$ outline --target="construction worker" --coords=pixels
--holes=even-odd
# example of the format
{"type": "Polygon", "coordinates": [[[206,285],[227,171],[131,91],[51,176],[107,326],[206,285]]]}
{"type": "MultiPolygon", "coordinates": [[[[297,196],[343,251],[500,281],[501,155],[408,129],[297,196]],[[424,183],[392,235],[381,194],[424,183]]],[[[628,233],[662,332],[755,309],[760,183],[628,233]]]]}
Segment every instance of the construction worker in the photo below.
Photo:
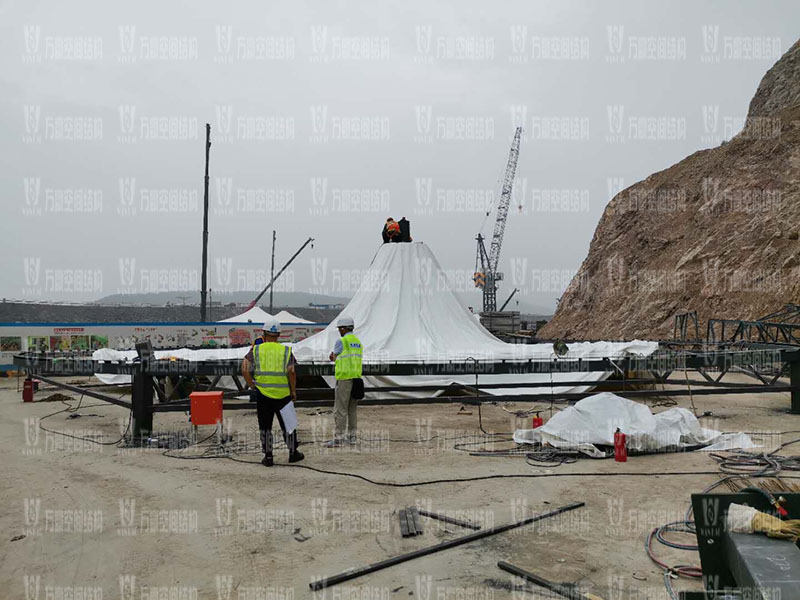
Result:
{"type": "Polygon", "coordinates": [[[351,317],[343,316],[338,319],[337,324],[340,339],[336,341],[333,351],[329,356],[330,360],[335,362],[335,377],[336,381],[334,409],[334,420],[335,432],[334,439],[326,443],[326,447],[337,447],[346,442],[355,444],[357,440],[357,400],[352,397],[353,385],[354,381],[362,376],[362,356],[363,350],[361,342],[353,333],[355,323],[351,317]]]}
{"type": "Polygon", "coordinates": [[[413,241],[410,234],[410,222],[403,216],[398,223],[400,233],[398,241],[408,243],[413,241]]]}
{"type": "Polygon", "coordinates": [[[303,460],[304,456],[297,448],[297,419],[293,401],[296,397],[296,384],[295,361],[290,347],[278,342],[281,329],[280,323],[275,319],[263,325],[263,343],[255,343],[242,362],[241,372],[251,390],[251,399],[257,403],[257,415],[264,458],[262,464],[268,467],[273,466],[273,444],[272,433],[273,417],[276,415],[289,451],[289,462],[293,463],[303,460]]]}
{"type": "Polygon", "coordinates": [[[393,218],[389,217],[386,222],[384,227],[382,231],[382,235],[383,243],[396,242],[400,241],[400,226],[393,218]]]}

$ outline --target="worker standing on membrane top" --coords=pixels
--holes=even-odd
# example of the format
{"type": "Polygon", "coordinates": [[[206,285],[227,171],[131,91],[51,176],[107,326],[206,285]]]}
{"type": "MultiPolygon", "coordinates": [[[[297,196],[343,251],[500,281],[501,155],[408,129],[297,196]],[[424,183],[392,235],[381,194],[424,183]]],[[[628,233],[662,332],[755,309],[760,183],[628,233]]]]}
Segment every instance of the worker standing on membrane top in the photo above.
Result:
{"type": "Polygon", "coordinates": [[[336,341],[333,352],[329,356],[330,360],[335,361],[335,374],[336,384],[335,388],[334,419],[335,432],[334,439],[326,443],[326,447],[337,447],[346,443],[355,444],[357,440],[357,399],[353,398],[353,389],[354,381],[360,379],[362,374],[362,358],[363,350],[361,342],[353,333],[355,323],[351,317],[343,316],[338,319],[337,324],[338,331],[341,337],[336,341]]]}
{"type": "Polygon", "coordinates": [[[304,456],[297,448],[297,418],[294,406],[296,395],[296,384],[295,361],[290,347],[277,342],[282,328],[276,319],[263,324],[263,342],[254,344],[242,362],[241,371],[251,391],[251,398],[256,401],[258,422],[264,458],[262,464],[268,467],[273,466],[273,438],[272,433],[273,417],[276,415],[289,451],[289,462],[293,463],[303,460],[304,456]]]}

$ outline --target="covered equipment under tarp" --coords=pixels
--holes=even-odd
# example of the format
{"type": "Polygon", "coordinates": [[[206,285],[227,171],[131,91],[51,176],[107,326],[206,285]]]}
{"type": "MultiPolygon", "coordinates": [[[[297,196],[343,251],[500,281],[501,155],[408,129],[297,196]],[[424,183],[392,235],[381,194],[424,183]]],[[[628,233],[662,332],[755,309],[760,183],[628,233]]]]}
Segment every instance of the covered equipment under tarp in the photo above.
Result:
{"type": "Polygon", "coordinates": [[[609,392],[603,392],[584,399],[555,414],[547,423],[535,429],[516,430],[513,438],[516,443],[527,444],[541,444],[564,450],[577,450],[591,457],[600,458],[608,455],[601,447],[613,447],[615,433],[618,428],[626,435],[628,452],[639,453],[673,452],[695,447],[706,451],[716,451],[737,448],[746,449],[756,447],[745,433],[724,433],[716,430],[704,428],[692,412],[684,408],[673,407],[654,415],[648,406],[619,396],[609,392]]]}

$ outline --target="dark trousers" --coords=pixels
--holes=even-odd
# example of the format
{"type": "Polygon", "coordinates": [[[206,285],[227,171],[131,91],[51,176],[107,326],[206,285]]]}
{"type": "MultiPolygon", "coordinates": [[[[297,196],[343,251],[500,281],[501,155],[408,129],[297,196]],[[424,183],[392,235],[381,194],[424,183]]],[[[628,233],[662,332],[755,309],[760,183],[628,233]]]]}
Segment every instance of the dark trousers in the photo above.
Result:
{"type": "Polygon", "coordinates": [[[269,457],[273,457],[273,436],[272,431],[273,417],[277,417],[278,422],[283,432],[283,436],[288,448],[290,456],[296,452],[298,444],[296,430],[290,434],[286,434],[286,429],[281,415],[279,411],[292,399],[288,397],[281,399],[276,399],[265,397],[257,390],[251,390],[251,400],[256,401],[258,423],[262,447],[265,456],[269,457]]]}

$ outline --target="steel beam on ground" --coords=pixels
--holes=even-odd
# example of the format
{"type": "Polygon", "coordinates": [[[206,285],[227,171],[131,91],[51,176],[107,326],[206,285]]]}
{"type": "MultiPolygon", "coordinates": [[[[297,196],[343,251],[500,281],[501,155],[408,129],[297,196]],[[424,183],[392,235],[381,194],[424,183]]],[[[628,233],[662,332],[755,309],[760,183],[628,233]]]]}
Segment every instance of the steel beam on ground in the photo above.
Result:
{"type": "Polygon", "coordinates": [[[312,590],[316,591],[401,563],[497,534],[567,512],[584,506],[584,502],[575,502],[551,511],[537,515],[512,523],[478,531],[467,535],[414,551],[358,568],[350,569],[344,572],[330,577],[326,577],[313,581],[309,585],[312,590]]]}
{"type": "Polygon", "coordinates": [[[132,406],[131,402],[125,401],[118,398],[78,386],[69,384],[44,376],[36,375],[36,379],[51,385],[76,393],[104,401],[130,410],[132,406]]]}

